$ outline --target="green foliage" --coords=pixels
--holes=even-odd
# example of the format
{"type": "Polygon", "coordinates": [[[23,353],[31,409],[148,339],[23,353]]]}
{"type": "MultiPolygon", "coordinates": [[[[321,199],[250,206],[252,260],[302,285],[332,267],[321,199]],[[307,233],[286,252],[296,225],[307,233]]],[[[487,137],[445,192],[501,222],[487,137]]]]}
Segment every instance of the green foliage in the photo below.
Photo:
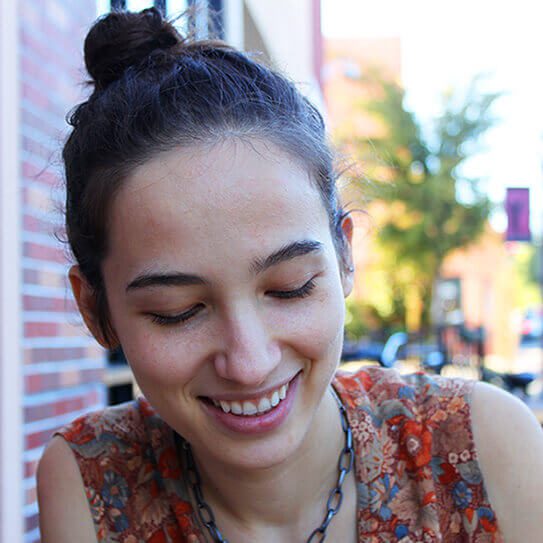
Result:
{"type": "Polygon", "coordinates": [[[384,331],[389,334],[403,329],[402,323],[395,318],[396,313],[393,311],[381,311],[374,304],[350,298],[346,302],[346,310],[345,333],[347,338],[352,341],[357,341],[365,337],[384,331]]]}
{"type": "MultiPolygon", "coordinates": [[[[394,284],[391,288],[396,293],[405,289],[405,275],[415,276],[424,309],[430,306],[432,287],[445,257],[455,249],[464,247],[477,239],[483,230],[491,210],[491,204],[487,196],[480,190],[480,180],[468,178],[461,173],[464,162],[477,151],[480,138],[495,122],[490,109],[499,94],[483,93],[479,90],[480,80],[476,79],[463,96],[448,92],[444,99],[443,112],[425,135],[414,114],[405,108],[405,91],[394,83],[374,78],[370,83],[375,90],[375,98],[365,105],[366,110],[382,125],[383,136],[355,141],[355,151],[369,181],[369,199],[386,203],[378,224],[378,241],[386,253],[394,255],[395,266],[390,279],[394,284]]],[[[423,312],[421,324],[427,326],[429,318],[428,311],[423,312]]]]}
{"type": "Polygon", "coordinates": [[[345,331],[346,336],[349,340],[354,341],[358,340],[367,335],[370,329],[368,325],[368,321],[366,311],[366,306],[355,300],[349,299],[346,302],[346,308],[345,331]]]}

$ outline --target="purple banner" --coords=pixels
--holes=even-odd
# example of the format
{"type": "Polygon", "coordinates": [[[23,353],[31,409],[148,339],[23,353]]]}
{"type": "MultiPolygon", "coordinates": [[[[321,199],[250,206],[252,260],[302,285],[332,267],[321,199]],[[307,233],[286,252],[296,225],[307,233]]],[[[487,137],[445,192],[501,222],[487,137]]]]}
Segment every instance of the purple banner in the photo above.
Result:
{"type": "Polygon", "coordinates": [[[508,188],[506,196],[506,211],[508,219],[508,225],[506,235],[506,241],[531,241],[530,224],[529,188],[508,188]]]}

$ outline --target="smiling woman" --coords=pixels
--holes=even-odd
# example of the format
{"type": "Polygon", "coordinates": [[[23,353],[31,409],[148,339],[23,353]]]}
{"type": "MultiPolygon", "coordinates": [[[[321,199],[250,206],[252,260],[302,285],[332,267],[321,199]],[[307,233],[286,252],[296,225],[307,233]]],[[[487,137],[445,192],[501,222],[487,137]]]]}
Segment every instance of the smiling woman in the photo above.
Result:
{"type": "Polygon", "coordinates": [[[230,542],[323,541],[496,541],[534,541],[540,511],[532,503],[541,478],[543,439],[532,430],[533,421],[510,398],[476,386],[469,382],[422,376],[402,377],[391,370],[367,369],[353,375],[337,373],[343,339],[344,299],[352,288],[351,242],[352,222],[339,203],[330,153],[321,116],[286,78],[220,42],[186,40],[152,8],[139,13],[113,13],[95,23],[84,44],[87,68],[94,81],[94,94],[71,115],[73,130],[64,148],[67,187],[66,230],[76,262],[69,273],[73,292],[88,328],[105,348],[121,346],[144,396],[133,402],[82,417],[57,433],[40,462],[38,481],[43,542],[230,542]],[[492,410],[503,411],[503,428],[516,427],[530,447],[518,455],[487,422],[492,410]],[[519,510],[526,520],[518,526],[519,510]]]}

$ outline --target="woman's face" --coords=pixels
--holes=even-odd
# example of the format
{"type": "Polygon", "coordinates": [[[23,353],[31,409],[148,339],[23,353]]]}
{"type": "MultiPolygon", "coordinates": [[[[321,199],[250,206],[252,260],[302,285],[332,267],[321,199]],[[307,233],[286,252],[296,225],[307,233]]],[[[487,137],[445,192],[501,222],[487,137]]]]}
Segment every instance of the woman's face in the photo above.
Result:
{"type": "Polygon", "coordinates": [[[271,144],[230,140],[213,146],[175,149],[137,168],[117,196],[111,209],[109,251],[103,269],[112,325],[142,391],[161,417],[192,444],[195,452],[238,467],[256,468],[277,465],[300,447],[338,363],[343,338],[344,296],[349,293],[351,277],[342,275],[331,235],[328,218],[319,194],[303,168],[271,144]]]}

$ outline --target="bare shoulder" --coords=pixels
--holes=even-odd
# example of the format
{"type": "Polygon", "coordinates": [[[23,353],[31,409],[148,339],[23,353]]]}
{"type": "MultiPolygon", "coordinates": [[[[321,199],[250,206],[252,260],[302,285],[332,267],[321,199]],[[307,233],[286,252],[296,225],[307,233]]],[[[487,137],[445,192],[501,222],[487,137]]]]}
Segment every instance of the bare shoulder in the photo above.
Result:
{"type": "Polygon", "coordinates": [[[541,541],[543,520],[543,432],[534,415],[520,400],[494,386],[483,383],[477,383],[474,389],[472,401],[472,423],[475,444],[489,499],[496,513],[501,530],[507,543],[535,543],[541,541]]]}
{"type": "Polygon", "coordinates": [[[40,461],[37,474],[38,496],[40,515],[40,530],[43,543],[72,543],[76,541],[83,543],[97,543],[94,527],[84,489],[83,481],[74,455],[69,446],[62,437],[56,436],[48,445],[40,461]]]}

